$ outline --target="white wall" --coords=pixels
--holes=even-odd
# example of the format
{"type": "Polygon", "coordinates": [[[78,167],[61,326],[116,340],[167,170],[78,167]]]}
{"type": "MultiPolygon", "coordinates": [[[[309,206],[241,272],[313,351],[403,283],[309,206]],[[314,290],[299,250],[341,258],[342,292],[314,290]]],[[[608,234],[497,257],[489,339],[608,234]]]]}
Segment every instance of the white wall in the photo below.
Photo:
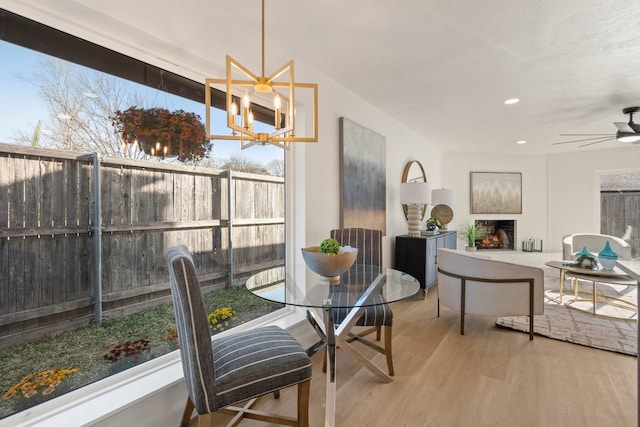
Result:
{"type": "Polygon", "coordinates": [[[477,219],[513,219],[517,221],[517,234],[516,249],[521,249],[521,240],[530,238],[541,239],[547,244],[547,201],[546,197],[547,179],[546,155],[513,155],[482,153],[443,152],[442,157],[442,183],[447,188],[453,188],[455,195],[454,218],[449,228],[460,230],[467,224],[477,219]],[[472,172],[522,172],[522,214],[471,214],[470,203],[470,174],[472,172]]]}
{"type": "Polygon", "coordinates": [[[297,246],[317,244],[328,235],[330,229],[339,227],[340,207],[339,192],[339,142],[338,119],[343,116],[386,137],[387,209],[387,233],[383,243],[383,261],[385,265],[393,266],[393,252],[396,234],[406,234],[407,228],[398,194],[404,166],[409,160],[420,160],[433,187],[438,187],[440,172],[439,151],[435,146],[395,123],[379,111],[364,103],[356,96],[344,88],[322,86],[322,92],[324,112],[321,117],[322,131],[321,141],[317,144],[308,144],[305,148],[306,152],[305,167],[307,172],[305,205],[307,212],[305,241],[298,242],[297,246]]]}
{"type": "Polygon", "coordinates": [[[600,233],[600,206],[599,189],[600,183],[599,176],[604,173],[621,172],[631,170],[640,171],[640,147],[628,144],[614,150],[599,150],[579,151],[571,153],[552,154],[548,156],[549,186],[548,190],[549,210],[548,222],[549,226],[549,236],[554,248],[560,251],[562,236],[577,232],[600,233]]]}
{"type": "Polygon", "coordinates": [[[544,251],[555,252],[561,251],[561,236],[577,232],[600,233],[600,217],[599,176],[604,173],[621,172],[631,170],[640,170],[640,149],[636,146],[629,145],[613,150],[590,150],[544,155],[506,155],[502,154],[442,152],[442,182],[444,186],[455,191],[456,203],[452,228],[459,229],[467,223],[479,218],[502,219],[516,219],[518,223],[518,238],[519,242],[530,237],[544,240],[544,251]],[[470,171],[472,171],[521,172],[523,183],[523,213],[519,215],[470,215],[470,171]]]}

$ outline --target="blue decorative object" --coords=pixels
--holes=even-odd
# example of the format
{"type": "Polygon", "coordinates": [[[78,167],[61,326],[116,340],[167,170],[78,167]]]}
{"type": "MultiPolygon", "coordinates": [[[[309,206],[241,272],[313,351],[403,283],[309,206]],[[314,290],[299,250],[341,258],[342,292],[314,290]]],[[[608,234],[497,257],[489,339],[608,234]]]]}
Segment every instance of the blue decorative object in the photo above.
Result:
{"type": "Polygon", "coordinates": [[[596,255],[588,251],[587,247],[585,246],[583,246],[582,250],[573,254],[575,260],[576,259],[577,259],[581,257],[581,256],[589,258],[596,258],[596,255]]]}
{"type": "Polygon", "coordinates": [[[598,267],[596,257],[597,256],[587,250],[586,246],[583,246],[582,250],[574,254],[575,260],[575,264],[579,267],[593,270],[598,267]]]}
{"type": "Polygon", "coordinates": [[[598,255],[598,259],[600,263],[604,269],[613,269],[618,259],[617,253],[611,248],[608,240],[607,239],[605,246],[602,250],[598,255]]]}

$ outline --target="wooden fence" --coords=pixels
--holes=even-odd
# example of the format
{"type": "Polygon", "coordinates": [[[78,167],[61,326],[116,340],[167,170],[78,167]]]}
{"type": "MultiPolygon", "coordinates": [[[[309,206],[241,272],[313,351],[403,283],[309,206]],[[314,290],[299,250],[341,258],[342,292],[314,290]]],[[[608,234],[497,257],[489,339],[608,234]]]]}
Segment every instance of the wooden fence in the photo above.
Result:
{"type": "Polygon", "coordinates": [[[97,320],[119,317],[171,300],[164,255],[169,245],[184,244],[191,250],[205,288],[222,287],[237,279],[284,261],[284,178],[116,158],[105,158],[46,149],[0,144],[0,347],[21,343],[46,335],[83,326],[97,320]],[[233,250],[229,256],[229,242],[233,242],[233,250]]]}
{"type": "Polygon", "coordinates": [[[633,256],[640,257],[640,191],[627,191],[623,192],[601,192],[601,233],[619,237],[623,236],[626,231],[628,226],[632,226],[632,232],[628,242],[631,246],[633,256]]]}

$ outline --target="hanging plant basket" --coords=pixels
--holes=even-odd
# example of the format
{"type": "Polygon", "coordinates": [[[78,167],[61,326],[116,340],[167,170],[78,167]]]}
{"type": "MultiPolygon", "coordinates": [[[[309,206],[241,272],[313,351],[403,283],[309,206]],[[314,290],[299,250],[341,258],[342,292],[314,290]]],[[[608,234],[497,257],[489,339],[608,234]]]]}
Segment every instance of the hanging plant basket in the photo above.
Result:
{"type": "Polygon", "coordinates": [[[212,148],[210,142],[205,139],[205,128],[198,114],[178,110],[172,111],[162,108],[148,108],[130,107],[123,111],[117,110],[112,118],[112,124],[118,133],[122,135],[123,142],[127,144],[137,144],[142,151],[149,155],[163,157],[176,157],[180,161],[198,160],[204,158],[212,148]]]}

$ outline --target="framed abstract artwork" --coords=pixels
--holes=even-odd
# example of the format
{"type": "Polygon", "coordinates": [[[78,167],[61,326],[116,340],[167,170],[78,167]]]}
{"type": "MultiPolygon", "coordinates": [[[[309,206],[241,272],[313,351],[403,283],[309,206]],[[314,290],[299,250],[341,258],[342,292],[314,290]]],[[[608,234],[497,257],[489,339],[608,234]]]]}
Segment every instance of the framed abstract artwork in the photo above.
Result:
{"type": "Polygon", "coordinates": [[[471,204],[471,214],[522,214],[522,174],[509,172],[470,172],[471,204]]]}
{"type": "Polygon", "coordinates": [[[381,230],[384,236],[386,232],[386,138],[381,135],[342,116],[339,120],[340,163],[340,200],[341,204],[340,217],[341,228],[367,228],[381,230]]]}

